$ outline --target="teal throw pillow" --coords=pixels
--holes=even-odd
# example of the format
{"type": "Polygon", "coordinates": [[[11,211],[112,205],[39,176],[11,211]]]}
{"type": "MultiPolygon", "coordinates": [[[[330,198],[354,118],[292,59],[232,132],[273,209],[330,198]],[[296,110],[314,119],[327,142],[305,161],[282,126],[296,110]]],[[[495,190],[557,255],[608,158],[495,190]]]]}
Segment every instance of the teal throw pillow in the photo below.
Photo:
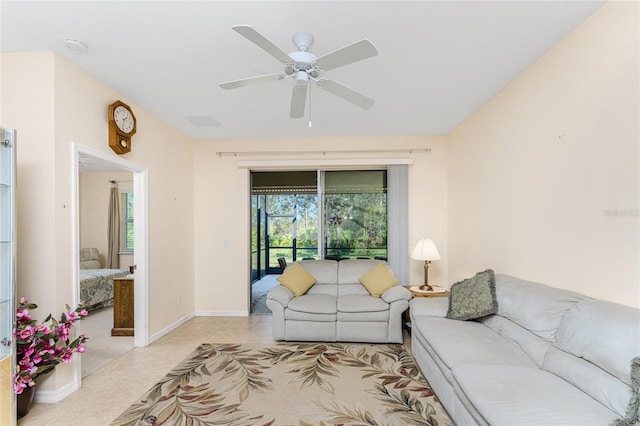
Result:
{"type": "Polygon", "coordinates": [[[497,313],[498,306],[495,289],[495,276],[493,270],[490,269],[479,273],[472,277],[454,284],[450,289],[449,306],[447,314],[447,318],[459,320],[468,320],[480,318],[488,315],[497,313]]]}

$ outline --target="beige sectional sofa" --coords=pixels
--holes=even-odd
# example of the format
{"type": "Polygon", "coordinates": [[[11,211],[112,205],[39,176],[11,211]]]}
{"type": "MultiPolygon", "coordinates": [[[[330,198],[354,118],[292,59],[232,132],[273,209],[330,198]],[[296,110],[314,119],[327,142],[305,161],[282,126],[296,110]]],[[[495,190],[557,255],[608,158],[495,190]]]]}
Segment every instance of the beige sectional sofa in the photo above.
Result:
{"type": "Polygon", "coordinates": [[[386,262],[379,260],[353,259],[340,261],[330,260],[304,260],[287,265],[287,270],[296,264],[303,267],[317,282],[302,295],[294,296],[293,292],[283,285],[276,286],[268,293],[266,305],[272,310],[272,327],[274,340],[301,341],[387,342],[402,343],[402,313],[407,309],[411,294],[407,289],[399,285],[395,285],[383,292],[380,297],[372,296],[359,279],[380,264],[387,266],[386,262]]]}
{"type": "Polygon", "coordinates": [[[638,423],[638,397],[640,382],[640,310],[627,306],[593,299],[580,294],[504,275],[495,274],[495,293],[498,303],[498,313],[471,321],[447,319],[448,298],[416,298],[411,301],[412,339],[412,353],[436,394],[458,425],[630,425],[638,423]]]}

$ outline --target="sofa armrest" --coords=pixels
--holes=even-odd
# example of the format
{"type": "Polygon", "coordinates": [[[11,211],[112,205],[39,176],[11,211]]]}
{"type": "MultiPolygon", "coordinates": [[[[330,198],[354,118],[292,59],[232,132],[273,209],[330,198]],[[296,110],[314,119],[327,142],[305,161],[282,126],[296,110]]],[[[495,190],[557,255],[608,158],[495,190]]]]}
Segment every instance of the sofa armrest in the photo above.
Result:
{"type": "Polygon", "coordinates": [[[394,286],[385,291],[381,296],[381,297],[385,302],[390,303],[400,300],[410,300],[412,296],[409,290],[403,287],[398,285],[399,286],[394,286]]]}
{"type": "Polygon", "coordinates": [[[288,303],[294,296],[292,292],[287,288],[281,285],[277,285],[270,290],[267,295],[267,300],[273,300],[279,303],[284,307],[287,307],[288,303]]]}
{"type": "Polygon", "coordinates": [[[424,297],[415,297],[410,302],[410,307],[411,317],[429,316],[432,317],[446,317],[449,304],[449,297],[436,297],[432,298],[424,297]]]}

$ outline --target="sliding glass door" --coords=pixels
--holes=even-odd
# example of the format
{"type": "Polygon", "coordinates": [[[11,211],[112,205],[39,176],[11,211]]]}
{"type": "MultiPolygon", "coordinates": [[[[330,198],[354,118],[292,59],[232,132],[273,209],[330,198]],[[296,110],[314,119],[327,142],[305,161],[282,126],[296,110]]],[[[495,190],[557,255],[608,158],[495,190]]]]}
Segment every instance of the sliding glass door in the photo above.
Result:
{"type": "Polygon", "coordinates": [[[252,230],[252,280],[256,280],[267,274],[280,273],[278,258],[284,258],[287,263],[302,259],[387,258],[387,209],[386,170],[313,171],[269,172],[252,172],[252,230]]]}

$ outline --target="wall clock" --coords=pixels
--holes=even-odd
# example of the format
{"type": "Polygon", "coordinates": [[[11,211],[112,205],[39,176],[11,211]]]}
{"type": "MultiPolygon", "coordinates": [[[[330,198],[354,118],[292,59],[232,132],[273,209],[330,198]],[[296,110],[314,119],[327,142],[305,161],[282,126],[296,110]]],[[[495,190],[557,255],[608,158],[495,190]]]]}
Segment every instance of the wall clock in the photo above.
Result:
{"type": "Polygon", "coordinates": [[[136,119],[130,107],[121,101],[116,101],[109,105],[108,113],[109,129],[109,146],[116,154],[124,154],[131,151],[131,138],[136,132],[136,119]]]}

